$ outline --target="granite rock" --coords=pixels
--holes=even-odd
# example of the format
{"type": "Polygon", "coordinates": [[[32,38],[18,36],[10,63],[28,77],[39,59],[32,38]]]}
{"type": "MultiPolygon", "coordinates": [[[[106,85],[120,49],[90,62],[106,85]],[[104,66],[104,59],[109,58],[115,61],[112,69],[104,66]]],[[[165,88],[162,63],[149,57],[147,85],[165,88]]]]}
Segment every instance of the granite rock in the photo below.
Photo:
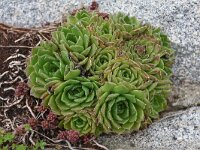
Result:
{"type": "Polygon", "coordinates": [[[161,119],[155,122],[146,129],[140,131],[136,133],[121,135],[105,135],[101,136],[98,138],[98,142],[103,145],[112,150],[156,150],[172,150],[170,149],[177,150],[196,150],[200,149],[200,107],[195,107],[182,111],[178,111],[174,113],[171,113],[167,114],[161,119]]]}

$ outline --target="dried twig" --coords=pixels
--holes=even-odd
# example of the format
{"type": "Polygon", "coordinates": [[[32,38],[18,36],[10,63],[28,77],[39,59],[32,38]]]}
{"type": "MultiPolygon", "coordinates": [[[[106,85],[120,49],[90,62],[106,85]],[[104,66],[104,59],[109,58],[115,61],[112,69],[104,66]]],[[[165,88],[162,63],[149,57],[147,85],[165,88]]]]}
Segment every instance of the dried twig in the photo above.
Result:
{"type": "Polygon", "coordinates": [[[66,140],[54,140],[48,137],[43,134],[42,134],[37,131],[32,129],[34,132],[42,136],[53,143],[57,144],[58,143],[62,142],[62,141],[66,142],[68,146],[67,147],[71,149],[69,150],[76,150],[71,146],[70,142],[69,142],[66,140]]]}
{"type": "Polygon", "coordinates": [[[38,31],[39,33],[43,38],[44,39],[47,41],[50,40],[45,36],[44,35],[42,32],[38,31]]]}
{"type": "Polygon", "coordinates": [[[14,41],[16,43],[24,39],[26,34],[23,35],[18,39],[14,41]]]}
{"type": "Polygon", "coordinates": [[[24,96],[23,96],[21,97],[20,98],[20,99],[10,104],[4,106],[0,106],[0,108],[8,108],[12,107],[17,104],[18,104],[23,100],[24,96]]]}
{"type": "Polygon", "coordinates": [[[49,32],[54,31],[58,28],[56,27],[61,23],[57,23],[50,25],[52,26],[48,26],[40,28],[18,28],[10,26],[0,23],[0,29],[3,30],[8,31],[12,31],[20,33],[35,32],[49,33],[49,32]]]}
{"type": "Polygon", "coordinates": [[[29,133],[29,131],[26,131],[26,132],[23,137],[22,140],[23,143],[26,144],[26,137],[29,133]]]}
{"type": "Polygon", "coordinates": [[[28,98],[26,98],[26,106],[33,117],[36,119],[36,117],[29,105],[28,102],[28,98]]]}
{"type": "Polygon", "coordinates": [[[0,48],[28,48],[32,49],[34,47],[26,46],[20,46],[22,45],[18,46],[12,45],[6,46],[0,45],[0,48]]]}
{"type": "Polygon", "coordinates": [[[2,122],[2,123],[6,122],[10,122],[6,125],[10,125],[9,124],[11,125],[11,129],[14,130],[15,130],[14,125],[15,117],[13,121],[10,120],[12,119],[7,118],[9,119],[4,119],[2,122]]]}
{"type": "Polygon", "coordinates": [[[108,148],[100,144],[95,140],[92,140],[97,146],[105,150],[110,150],[108,148]]]}
{"type": "Polygon", "coordinates": [[[34,132],[35,131],[31,130],[31,135],[29,137],[29,141],[33,144],[31,145],[35,145],[35,143],[32,138],[34,134],[34,132]]]}

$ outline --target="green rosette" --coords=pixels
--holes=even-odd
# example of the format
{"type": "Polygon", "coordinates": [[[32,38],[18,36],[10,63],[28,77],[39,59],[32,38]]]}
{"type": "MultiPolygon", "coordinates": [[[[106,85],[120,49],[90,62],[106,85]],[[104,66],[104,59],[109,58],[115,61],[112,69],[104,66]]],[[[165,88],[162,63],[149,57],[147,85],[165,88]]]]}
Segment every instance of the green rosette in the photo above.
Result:
{"type": "Polygon", "coordinates": [[[167,98],[169,95],[171,87],[171,83],[170,79],[169,79],[172,73],[172,69],[171,69],[174,57],[174,50],[171,49],[169,40],[166,35],[163,34],[160,30],[161,29],[155,29],[149,26],[143,31],[144,32],[134,36],[133,40],[128,41],[125,45],[125,50],[128,57],[133,60],[139,64],[141,64],[141,69],[145,71],[148,75],[150,77],[148,82],[146,82],[140,86],[138,88],[142,90],[148,89],[149,93],[149,101],[151,102],[152,108],[150,115],[153,118],[158,118],[159,116],[159,112],[160,112],[166,109],[167,105],[167,98]]]}
{"type": "Polygon", "coordinates": [[[108,48],[101,49],[96,53],[92,59],[93,61],[93,63],[91,67],[90,71],[92,75],[99,75],[103,73],[104,71],[108,66],[111,61],[117,57],[117,53],[118,53],[117,49],[114,47],[106,47],[108,48]]]}
{"type": "Polygon", "coordinates": [[[57,86],[54,86],[54,89],[50,89],[54,92],[49,96],[45,98],[45,100],[46,105],[48,105],[54,113],[65,116],[69,111],[79,111],[84,109],[88,107],[94,107],[94,105],[97,99],[96,98],[96,91],[99,87],[99,83],[97,82],[84,77],[80,77],[80,70],[71,70],[65,77],[66,81],[58,83],[57,82],[57,86]]]}
{"type": "Polygon", "coordinates": [[[140,27],[140,23],[135,17],[131,17],[127,15],[125,15],[122,13],[117,13],[119,14],[112,15],[110,16],[110,20],[111,20],[114,25],[115,23],[115,31],[120,31],[121,34],[125,36],[128,35],[130,35],[134,30],[135,29],[139,27],[140,27]]]}
{"type": "Polygon", "coordinates": [[[92,109],[84,109],[86,110],[82,110],[75,112],[69,112],[64,119],[60,122],[59,126],[62,127],[63,127],[68,130],[74,130],[79,132],[80,134],[80,136],[87,134],[91,134],[95,135],[99,134],[98,128],[96,124],[96,119],[93,113],[92,109]]]}
{"type": "Polygon", "coordinates": [[[133,36],[138,35],[142,33],[146,30],[147,26],[146,25],[142,26],[140,22],[134,17],[131,17],[122,13],[117,13],[119,14],[110,15],[110,20],[108,21],[112,22],[113,25],[114,23],[114,29],[113,29],[115,34],[117,38],[117,39],[121,39],[118,41],[121,41],[122,42],[131,40],[133,36]]]}
{"type": "Polygon", "coordinates": [[[153,83],[147,88],[149,92],[149,100],[151,104],[152,108],[150,109],[152,109],[150,113],[150,117],[155,118],[159,118],[159,114],[160,112],[165,110],[167,107],[167,99],[169,95],[171,87],[171,83],[172,84],[170,80],[169,79],[165,79],[165,80],[156,81],[153,83]]]}
{"type": "Polygon", "coordinates": [[[150,105],[148,101],[147,96],[148,94],[143,91],[138,90],[134,90],[129,87],[126,85],[121,84],[117,84],[110,82],[106,82],[98,91],[97,95],[98,99],[97,103],[95,107],[95,112],[98,119],[98,123],[102,126],[104,132],[108,133],[110,132],[114,132],[119,134],[132,131],[137,130],[140,128],[141,124],[145,117],[145,115],[148,110],[150,105]]]}
{"type": "Polygon", "coordinates": [[[99,16],[97,12],[93,12],[89,13],[87,11],[84,10],[80,11],[73,16],[69,16],[68,18],[69,22],[66,24],[80,24],[89,29],[89,30],[96,38],[101,45],[99,45],[105,47],[102,45],[106,43],[104,42],[110,42],[114,40],[116,40],[114,32],[114,23],[111,23],[111,21],[106,21],[102,18],[104,17],[99,16]]]}
{"type": "Polygon", "coordinates": [[[90,26],[92,24],[97,24],[101,18],[99,18],[97,13],[95,12],[89,12],[85,10],[80,10],[82,11],[78,11],[75,15],[69,15],[67,18],[67,22],[64,24],[67,25],[72,24],[70,25],[80,24],[85,27],[90,26]]]}
{"type": "Polygon", "coordinates": [[[140,64],[137,63],[130,59],[120,58],[118,58],[111,61],[110,62],[108,66],[104,71],[104,75],[105,81],[114,82],[114,83],[127,82],[127,84],[130,84],[134,86],[139,87],[140,85],[144,85],[144,83],[148,81],[150,77],[149,76],[147,73],[142,70],[140,64]]]}
{"type": "Polygon", "coordinates": [[[147,71],[148,71],[148,74],[152,75],[159,79],[162,79],[166,77],[166,76],[170,76],[172,72],[171,68],[173,61],[173,56],[174,52],[173,50],[169,48],[169,41],[167,37],[163,34],[161,33],[159,29],[153,29],[152,27],[148,27],[145,32],[144,31],[142,35],[137,35],[134,39],[126,43],[125,45],[128,56],[133,60],[140,63],[144,64],[145,67],[142,68],[147,71]]]}
{"type": "Polygon", "coordinates": [[[49,84],[50,80],[55,83],[59,81],[64,79],[64,75],[70,65],[70,61],[68,55],[68,53],[65,48],[64,49],[62,44],[58,46],[51,42],[43,42],[37,47],[32,50],[31,56],[28,60],[27,63],[26,74],[29,80],[28,79],[28,84],[31,88],[31,95],[32,95],[37,98],[42,98],[50,94],[49,87],[50,89],[49,84]],[[61,50],[58,49],[62,48],[61,49],[61,50]]]}
{"type": "Polygon", "coordinates": [[[66,24],[66,25],[59,28],[57,32],[52,33],[53,38],[53,42],[57,44],[57,45],[62,44],[64,44],[69,53],[70,57],[71,57],[73,62],[80,65],[85,67],[87,71],[88,70],[89,70],[92,64],[91,57],[95,54],[97,50],[98,42],[95,37],[91,34],[89,27],[85,27],[81,25],[77,24],[77,25],[66,24]]]}

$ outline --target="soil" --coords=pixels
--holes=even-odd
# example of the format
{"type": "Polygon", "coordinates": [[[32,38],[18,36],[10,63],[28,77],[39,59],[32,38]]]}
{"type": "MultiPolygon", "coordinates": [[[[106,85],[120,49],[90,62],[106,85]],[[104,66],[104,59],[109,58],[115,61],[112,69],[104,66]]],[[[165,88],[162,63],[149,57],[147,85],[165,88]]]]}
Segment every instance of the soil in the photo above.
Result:
{"type": "MultiPolygon", "coordinates": [[[[34,99],[27,94],[19,96],[19,97],[15,95],[15,91],[17,86],[20,82],[26,82],[27,78],[24,72],[26,59],[31,51],[31,47],[33,47],[41,40],[38,31],[29,29],[21,29],[15,28],[0,24],[0,109],[0,127],[7,131],[12,131],[19,126],[23,124],[27,123],[27,119],[32,116],[28,110],[27,112],[26,101],[27,99],[29,107],[34,109],[34,105],[36,105],[36,101],[32,100],[34,99]]],[[[49,37],[50,33],[44,35],[49,37]]]]}
{"type": "MultiPolygon", "coordinates": [[[[4,126],[5,124],[4,120],[5,114],[10,119],[17,118],[21,116],[23,112],[23,108],[22,110],[21,107],[24,103],[24,99],[26,99],[26,95],[22,98],[18,97],[15,96],[15,89],[17,86],[19,82],[26,82],[27,78],[24,72],[26,59],[28,56],[31,50],[31,48],[35,46],[41,39],[45,39],[40,36],[39,35],[37,30],[25,29],[20,29],[11,27],[1,24],[0,25],[0,107],[3,107],[0,111],[1,113],[0,114],[4,114],[4,116],[1,116],[0,121],[0,126],[4,126]],[[19,104],[13,105],[16,101],[22,101],[18,103],[19,104]]],[[[46,33],[43,35],[49,38],[51,34],[47,33],[46,33]]]]}

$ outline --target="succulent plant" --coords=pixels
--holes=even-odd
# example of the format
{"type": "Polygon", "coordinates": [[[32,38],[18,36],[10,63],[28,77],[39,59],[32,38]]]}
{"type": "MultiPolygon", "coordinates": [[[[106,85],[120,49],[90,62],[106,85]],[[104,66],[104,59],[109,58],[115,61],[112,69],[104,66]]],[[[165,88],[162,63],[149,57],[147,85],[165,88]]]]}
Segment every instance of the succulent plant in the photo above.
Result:
{"type": "Polygon", "coordinates": [[[107,81],[116,83],[125,82],[128,84],[129,84],[139,87],[137,86],[141,85],[148,80],[149,77],[147,73],[146,73],[141,69],[140,65],[133,61],[134,60],[128,59],[129,60],[122,58],[116,58],[118,59],[113,59],[109,64],[109,65],[104,71],[104,78],[106,78],[106,82],[107,81]]]}
{"type": "MultiPolygon", "coordinates": [[[[64,115],[69,113],[67,112],[71,110],[76,111],[81,110],[85,108],[94,106],[94,103],[97,101],[96,96],[96,91],[98,88],[98,84],[95,83],[84,77],[75,77],[71,79],[66,79],[67,81],[60,83],[59,84],[54,90],[54,93],[50,95],[48,99],[49,99],[48,104],[52,110],[53,111],[57,114],[60,115],[60,114],[66,116],[64,115]]],[[[71,72],[69,73],[74,73],[72,72],[71,72]]],[[[79,75],[78,73],[77,76],[79,75]]]]}
{"type": "Polygon", "coordinates": [[[94,134],[96,134],[97,130],[95,129],[97,128],[95,116],[92,110],[93,109],[84,109],[86,110],[82,110],[74,112],[68,112],[68,113],[64,119],[60,122],[60,126],[62,127],[62,125],[65,129],[69,129],[77,131],[81,134],[79,135],[84,135],[89,133],[94,134]]]}
{"type": "Polygon", "coordinates": [[[117,51],[116,48],[112,47],[109,47],[102,49],[95,54],[93,58],[93,63],[91,67],[90,72],[94,75],[98,75],[104,72],[104,71],[108,66],[109,63],[117,57],[116,55],[117,51]]]}
{"type": "Polygon", "coordinates": [[[134,130],[138,130],[141,124],[141,123],[144,119],[145,113],[149,112],[150,103],[147,99],[147,94],[143,91],[137,90],[127,86],[121,83],[122,84],[116,84],[111,82],[107,82],[100,88],[97,94],[98,98],[98,101],[96,106],[95,107],[95,112],[96,112],[99,123],[103,126],[104,131],[108,133],[112,131],[113,132],[120,133],[129,132],[134,130]]]}
{"type": "Polygon", "coordinates": [[[50,86],[53,82],[56,83],[56,81],[64,80],[64,76],[67,71],[68,71],[70,62],[69,60],[67,51],[61,51],[58,55],[58,46],[52,42],[43,42],[37,47],[32,50],[31,58],[29,59],[27,64],[26,73],[29,78],[28,84],[31,88],[31,94],[35,96],[37,98],[42,98],[45,96],[50,94],[49,90],[50,86]],[[67,66],[65,65],[68,64],[67,66]]]}
{"type": "Polygon", "coordinates": [[[165,34],[163,34],[159,28],[155,28],[147,24],[143,25],[134,17],[127,16],[121,13],[110,15],[100,13],[96,11],[89,11],[85,9],[77,11],[74,15],[69,15],[66,23],[63,23],[56,31],[52,33],[52,40],[43,42],[40,45],[33,49],[30,57],[27,63],[26,73],[29,79],[28,84],[31,89],[31,94],[35,97],[43,100],[43,104],[51,109],[55,114],[60,116],[60,126],[68,130],[76,130],[81,136],[90,133],[96,135],[103,132],[108,133],[112,132],[120,134],[138,130],[153,118],[158,118],[160,112],[166,109],[167,105],[167,100],[171,87],[171,83],[170,78],[172,74],[171,68],[173,63],[174,53],[170,46],[170,42],[165,34]]]}

